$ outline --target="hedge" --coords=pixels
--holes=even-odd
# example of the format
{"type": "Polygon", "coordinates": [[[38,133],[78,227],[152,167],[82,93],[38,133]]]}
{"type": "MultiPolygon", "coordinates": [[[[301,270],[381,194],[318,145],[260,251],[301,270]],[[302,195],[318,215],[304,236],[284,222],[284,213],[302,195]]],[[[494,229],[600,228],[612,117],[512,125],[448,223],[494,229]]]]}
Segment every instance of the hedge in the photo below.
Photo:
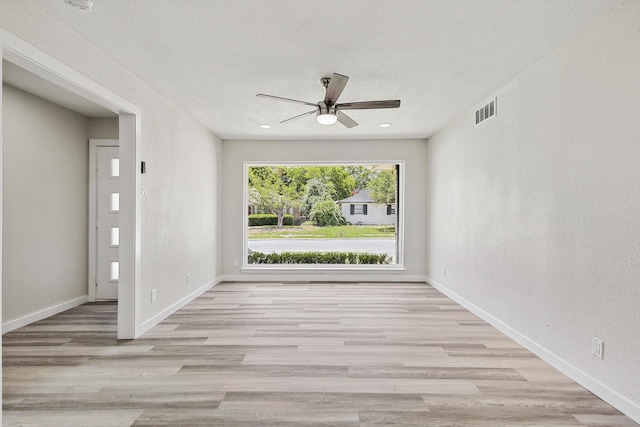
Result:
{"type": "MultiPolygon", "coordinates": [[[[273,214],[249,214],[249,226],[277,225],[277,215],[273,214]]],[[[283,225],[293,225],[293,215],[289,214],[285,214],[283,220],[283,225]]]]}
{"type": "Polygon", "coordinates": [[[267,254],[253,251],[248,255],[248,264],[391,264],[391,257],[387,254],[377,254],[357,252],[293,252],[271,253],[267,254]]]}

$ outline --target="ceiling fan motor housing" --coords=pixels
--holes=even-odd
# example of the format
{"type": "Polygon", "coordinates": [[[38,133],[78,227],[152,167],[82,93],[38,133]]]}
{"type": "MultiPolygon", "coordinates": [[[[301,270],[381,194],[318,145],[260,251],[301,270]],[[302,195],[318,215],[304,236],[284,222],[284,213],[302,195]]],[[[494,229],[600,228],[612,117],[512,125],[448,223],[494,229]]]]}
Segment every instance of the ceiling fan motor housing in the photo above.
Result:
{"type": "Polygon", "coordinates": [[[336,113],[336,107],[334,106],[327,106],[324,102],[320,102],[318,105],[318,115],[329,114],[335,115],[336,113]]]}

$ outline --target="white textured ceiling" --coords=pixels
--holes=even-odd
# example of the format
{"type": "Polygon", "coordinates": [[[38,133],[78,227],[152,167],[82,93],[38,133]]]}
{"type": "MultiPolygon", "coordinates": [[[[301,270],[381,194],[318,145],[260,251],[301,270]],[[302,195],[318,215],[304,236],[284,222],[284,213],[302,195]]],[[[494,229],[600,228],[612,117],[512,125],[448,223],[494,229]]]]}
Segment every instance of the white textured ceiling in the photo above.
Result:
{"type": "Polygon", "coordinates": [[[465,111],[473,107],[522,71],[618,4],[620,0],[311,0],[94,0],[93,12],[85,13],[66,6],[63,0],[34,0],[119,63],[187,111],[222,139],[254,138],[323,139],[428,137],[465,111]],[[401,108],[392,110],[354,110],[347,113],[361,124],[350,130],[338,124],[329,127],[318,124],[312,116],[285,125],[278,122],[309,110],[307,106],[256,98],[258,92],[314,102],[321,100],[325,92],[318,79],[335,72],[351,77],[340,102],[401,98],[401,108]],[[390,128],[379,128],[381,122],[393,123],[390,128]],[[270,124],[272,129],[260,129],[259,124],[270,124]]]}

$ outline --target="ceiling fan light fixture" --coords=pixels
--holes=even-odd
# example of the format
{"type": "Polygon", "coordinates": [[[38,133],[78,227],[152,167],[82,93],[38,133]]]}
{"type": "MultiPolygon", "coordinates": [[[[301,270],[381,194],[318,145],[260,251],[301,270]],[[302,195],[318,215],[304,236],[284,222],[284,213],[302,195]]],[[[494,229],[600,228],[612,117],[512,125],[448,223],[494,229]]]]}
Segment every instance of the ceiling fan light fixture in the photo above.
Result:
{"type": "Polygon", "coordinates": [[[336,108],[332,106],[327,106],[324,102],[320,102],[317,114],[317,119],[318,123],[325,125],[332,125],[336,123],[337,119],[336,108]]]}
{"type": "Polygon", "coordinates": [[[324,100],[317,103],[313,103],[305,101],[260,93],[255,96],[259,97],[266,98],[311,106],[314,110],[294,116],[280,122],[285,123],[315,114],[318,123],[324,125],[332,125],[338,122],[349,129],[359,125],[357,122],[342,110],[364,110],[375,109],[400,108],[400,100],[381,100],[338,103],[338,99],[350,77],[336,73],[333,73],[331,77],[322,78],[321,82],[325,89],[325,95],[324,100]]]}
{"type": "Polygon", "coordinates": [[[327,113],[323,114],[318,114],[317,117],[317,122],[323,125],[332,125],[336,123],[337,121],[337,116],[334,114],[330,113],[327,113]]]}

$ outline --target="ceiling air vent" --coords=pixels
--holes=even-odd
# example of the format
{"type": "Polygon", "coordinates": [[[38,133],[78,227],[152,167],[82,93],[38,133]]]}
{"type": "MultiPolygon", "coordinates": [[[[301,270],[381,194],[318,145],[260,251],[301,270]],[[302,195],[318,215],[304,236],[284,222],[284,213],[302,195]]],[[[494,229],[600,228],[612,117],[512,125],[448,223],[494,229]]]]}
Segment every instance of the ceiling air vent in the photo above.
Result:
{"type": "Polygon", "coordinates": [[[489,118],[494,117],[497,113],[497,98],[494,99],[487,104],[475,111],[475,125],[478,125],[489,118]]]}

